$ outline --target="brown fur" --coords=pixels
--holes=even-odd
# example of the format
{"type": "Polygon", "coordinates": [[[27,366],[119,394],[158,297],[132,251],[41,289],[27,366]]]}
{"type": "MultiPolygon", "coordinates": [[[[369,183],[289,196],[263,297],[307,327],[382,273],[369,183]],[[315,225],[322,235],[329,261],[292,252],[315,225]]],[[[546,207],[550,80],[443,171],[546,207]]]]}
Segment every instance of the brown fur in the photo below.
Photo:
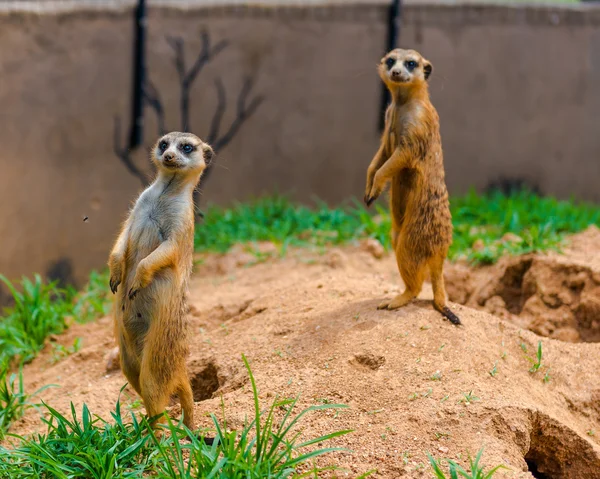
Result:
{"type": "Polygon", "coordinates": [[[176,393],[179,397],[184,415],[184,422],[190,429],[193,425],[193,396],[186,367],[188,348],[185,318],[187,284],[192,268],[194,220],[193,192],[206,165],[213,156],[212,149],[193,134],[173,132],[158,139],[151,157],[158,171],[155,181],[141,193],[128,217],[109,257],[110,286],[113,293],[117,293],[115,303],[115,334],[119,349],[121,369],[130,383],[143,399],[149,418],[163,413],[171,395],[176,393]],[[185,152],[186,145],[190,145],[194,151],[185,152]]]}
{"type": "Polygon", "coordinates": [[[427,82],[433,66],[416,51],[395,49],[384,57],[378,67],[379,74],[391,93],[392,101],[386,112],[385,128],[380,147],[368,168],[365,201],[369,205],[380,195],[387,183],[391,182],[390,195],[390,206],[392,217],[392,244],[395,252],[399,270],[406,287],[405,291],[391,300],[386,300],[379,305],[379,309],[396,309],[410,303],[420,292],[428,268],[431,275],[435,308],[456,325],[461,321],[446,305],[446,296],[443,277],[443,264],[452,240],[452,227],[447,190],[444,177],[443,157],[437,110],[430,102],[427,82]]]}

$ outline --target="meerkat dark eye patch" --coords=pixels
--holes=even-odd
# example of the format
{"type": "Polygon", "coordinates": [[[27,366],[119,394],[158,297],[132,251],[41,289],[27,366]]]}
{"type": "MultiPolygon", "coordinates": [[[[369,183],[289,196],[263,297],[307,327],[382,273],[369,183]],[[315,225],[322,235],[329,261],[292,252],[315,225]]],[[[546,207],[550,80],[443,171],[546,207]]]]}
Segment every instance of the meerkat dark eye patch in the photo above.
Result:
{"type": "Polygon", "coordinates": [[[180,144],[180,148],[184,153],[188,154],[195,150],[195,147],[192,145],[188,143],[186,143],[181,145],[180,144]]]}
{"type": "Polygon", "coordinates": [[[159,143],[159,150],[162,152],[166,151],[166,150],[168,147],[168,143],[169,142],[163,141],[159,143]]]}
{"type": "Polygon", "coordinates": [[[390,57],[385,60],[385,63],[388,69],[388,70],[392,68],[396,62],[396,60],[395,59],[390,57]]]}
{"type": "Polygon", "coordinates": [[[416,61],[412,60],[407,60],[405,63],[406,68],[410,71],[413,71],[417,66],[418,68],[418,64],[416,61]]]}

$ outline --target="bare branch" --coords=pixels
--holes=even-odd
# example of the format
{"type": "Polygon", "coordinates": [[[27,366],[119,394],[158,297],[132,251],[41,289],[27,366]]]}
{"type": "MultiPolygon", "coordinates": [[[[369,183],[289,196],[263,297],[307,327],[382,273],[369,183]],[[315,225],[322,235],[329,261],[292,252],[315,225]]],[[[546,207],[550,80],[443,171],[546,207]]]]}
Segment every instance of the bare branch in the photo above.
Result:
{"type": "Polygon", "coordinates": [[[217,97],[218,101],[216,110],[211,121],[211,126],[207,138],[207,142],[211,145],[217,140],[221,124],[222,119],[226,109],[226,94],[225,89],[222,82],[220,78],[215,81],[215,85],[217,92],[217,97]]]}
{"type": "Polygon", "coordinates": [[[113,151],[133,176],[137,177],[141,181],[142,186],[146,186],[148,183],[146,175],[132,162],[130,155],[130,150],[125,146],[121,146],[121,124],[120,117],[116,116],[114,120],[113,149],[113,151]]]}
{"type": "MultiPolygon", "coordinates": [[[[217,152],[228,144],[233,138],[239,130],[245,121],[249,119],[264,100],[264,96],[255,96],[247,106],[248,97],[252,89],[254,81],[250,78],[246,78],[238,97],[236,116],[228,130],[223,136],[219,137],[219,133],[222,119],[226,108],[226,96],[224,86],[219,78],[215,83],[217,90],[218,102],[216,110],[211,123],[211,128],[208,136],[207,141],[213,148],[217,152]]],[[[204,186],[211,173],[215,162],[214,160],[205,170],[200,181],[200,187],[204,186]]],[[[196,195],[196,204],[198,204],[199,197],[196,195]]]]}
{"type": "Polygon", "coordinates": [[[166,40],[174,51],[175,55],[174,61],[180,79],[180,83],[183,83],[185,78],[185,60],[183,39],[179,37],[166,36],[166,40]]]}
{"type": "Polygon", "coordinates": [[[185,60],[185,44],[183,38],[177,37],[167,36],[167,41],[173,50],[175,55],[175,63],[178,73],[181,91],[180,98],[180,107],[181,131],[189,131],[190,127],[189,109],[190,91],[192,85],[204,67],[216,56],[228,46],[228,42],[224,40],[211,47],[210,34],[205,30],[201,33],[202,41],[202,46],[201,50],[189,71],[186,71],[185,60]]]}
{"type": "MultiPolygon", "coordinates": [[[[227,40],[222,40],[212,47],[209,33],[204,29],[201,34],[202,47],[189,70],[186,70],[185,53],[185,44],[183,39],[179,37],[167,36],[166,39],[174,53],[174,62],[179,79],[180,89],[180,109],[181,131],[189,131],[190,125],[190,116],[189,109],[191,88],[204,67],[230,45],[227,40]]],[[[219,77],[215,82],[217,97],[217,106],[212,119],[207,141],[217,151],[228,145],[242,126],[255,112],[264,99],[261,95],[250,98],[254,82],[252,78],[245,79],[237,99],[236,115],[225,134],[220,135],[221,128],[227,105],[226,91],[222,81],[219,77]]],[[[164,108],[159,93],[152,83],[148,81],[144,89],[144,99],[154,111],[158,121],[159,135],[164,134],[165,130],[164,108]]],[[[199,201],[200,188],[206,181],[212,170],[214,162],[208,166],[203,175],[199,187],[194,193],[194,202],[197,208],[199,201]]],[[[128,155],[118,155],[124,163],[135,168],[128,155]]]]}
{"type": "Polygon", "coordinates": [[[210,42],[210,36],[206,31],[202,31],[202,36],[203,46],[201,51],[189,72],[185,76],[184,84],[186,88],[189,88],[205,65],[215,57],[229,45],[229,42],[225,40],[220,41],[211,51],[210,42]]]}
{"type": "Polygon", "coordinates": [[[159,92],[151,81],[147,80],[143,90],[144,99],[155,112],[157,118],[158,128],[158,136],[160,137],[166,133],[165,122],[164,110],[161,98],[159,92]]]}
{"type": "Polygon", "coordinates": [[[218,151],[227,145],[233,138],[240,128],[254,113],[260,104],[264,101],[264,97],[261,95],[254,97],[247,106],[247,99],[252,89],[254,81],[250,78],[246,78],[242,88],[238,97],[237,106],[236,117],[230,126],[228,131],[222,136],[214,141],[214,149],[218,151]]]}

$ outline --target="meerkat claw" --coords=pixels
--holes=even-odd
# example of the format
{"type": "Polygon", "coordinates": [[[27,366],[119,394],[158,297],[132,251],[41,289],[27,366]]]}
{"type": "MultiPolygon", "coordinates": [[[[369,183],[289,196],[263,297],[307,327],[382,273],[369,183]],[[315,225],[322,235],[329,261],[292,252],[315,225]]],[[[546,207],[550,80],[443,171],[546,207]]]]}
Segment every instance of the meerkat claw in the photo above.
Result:
{"type": "Polygon", "coordinates": [[[462,324],[462,323],[459,317],[452,311],[447,307],[444,307],[441,312],[444,317],[448,319],[451,323],[457,326],[462,324]]]}
{"type": "Polygon", "coordinates": [[[109,285],[110,283],[110,288],[113,294],[116,294],[118,286],[120,285],[121,281],[119,280],[112,280],[111,278],[109,285]]]}
{"type": "Polygon", "coordinates": [[[369,206],[374,202],[376,198],[372,197],[369,197],[365,196],[364,201],[367,207],[371,207],[369,206]]]}
{"type": "Polygon", "coordinates": [[[133,300],[137,294],[139,290],[137,289],[131,288],[128,294],[128,296],[129,300],[133,300]]]}

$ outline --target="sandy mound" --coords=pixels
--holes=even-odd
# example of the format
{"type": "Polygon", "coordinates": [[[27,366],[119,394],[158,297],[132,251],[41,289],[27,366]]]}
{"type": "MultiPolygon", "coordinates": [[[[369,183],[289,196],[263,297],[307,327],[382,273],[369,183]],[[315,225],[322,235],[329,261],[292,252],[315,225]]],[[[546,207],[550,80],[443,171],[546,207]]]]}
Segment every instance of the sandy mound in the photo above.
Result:
{"type": "MultiPolygon", "coordinates": [[[[394,313],[375,310],[382,297],[395,294],[401,287],[394,259],[358,248],[330,249],[324,254],[293,250],[285,259],[269,259],[270,254],[260,255],[261,263],[247,268],[239,250],[221,259],[207,259],[191,282],[189,317],[194,335],[189,365],[196,398],[197,425],[209,425],[206,413],[219,412],[222,394],[230,426],[237,428],[252,411],[251,396],[240,355],[244,352],[251,362],[263,401],[271,401],[276,394],[290,398],[300,393],[302,406],[327,402],[348,404],[349,410],[311,415],[302,426],[308,436],[349,428],[356,431],[336,441],[354,452],[337,453],[326,460],[347,468],[349,478],[376,467],[378,479],[431,477],[425,451],[464,463],[467,455],[485,446],[483,461],[488,466],[504,464],[511,469],[495,477],[542,477],[578,479],[600,477],[600,382],[600,343],[566,342],[534,335],[527,327],[549,336],[591,341],[598,327],[592,316],[598,296],[597,271],[589,258],[579,265],[577,258],[527,256],[479,272],[456,266],[449,268],[448,283],[463,282],[463,289],[452,288],[452,296],[466,303],[488,308],[503,301],[500,317],[459,305],[452,305],[465,325],[457,328],[441,318],[430,306],[431,291],[428,285],[418,301],[394,313]],[[533,356],[539,340],[543,346],[543,366],[534,374],[527,356],[533,356]],[[545,322],[535,311],[554,312],[545,322]]],[[[120,371],[106,373],[106,356],[113,344],[109,317],[95,324],[74,327],[58,341],[70,345],[77,336],[84,340],[81,351],[52,366],[47,351],[24,370],[29,391],[51,382],[62,387],[44,391],[42,398],[63,412],[72,400],[79,407],[85,401],[95,413],[107,418],[125,381],[120,371]]],[[[12,429],[22,434],[41,427],[33,411],[12,429]]],[[[125,402],[133,405],[137,396],[126,389],[125,402]]]]}
{"type": "Polygon", "coordinates": [[[448,293],[451,300],[473,307],[482,309],[540,335],[571,342],[600,342],[600,256],[598,252],[600,244],[600,230],[594,226],[572,238],[564,254],[528,255],[512,258],[504,258],[497,264],[488,268],[473,269],[463,265],[454,265],[447,270],[448,293]]]}

